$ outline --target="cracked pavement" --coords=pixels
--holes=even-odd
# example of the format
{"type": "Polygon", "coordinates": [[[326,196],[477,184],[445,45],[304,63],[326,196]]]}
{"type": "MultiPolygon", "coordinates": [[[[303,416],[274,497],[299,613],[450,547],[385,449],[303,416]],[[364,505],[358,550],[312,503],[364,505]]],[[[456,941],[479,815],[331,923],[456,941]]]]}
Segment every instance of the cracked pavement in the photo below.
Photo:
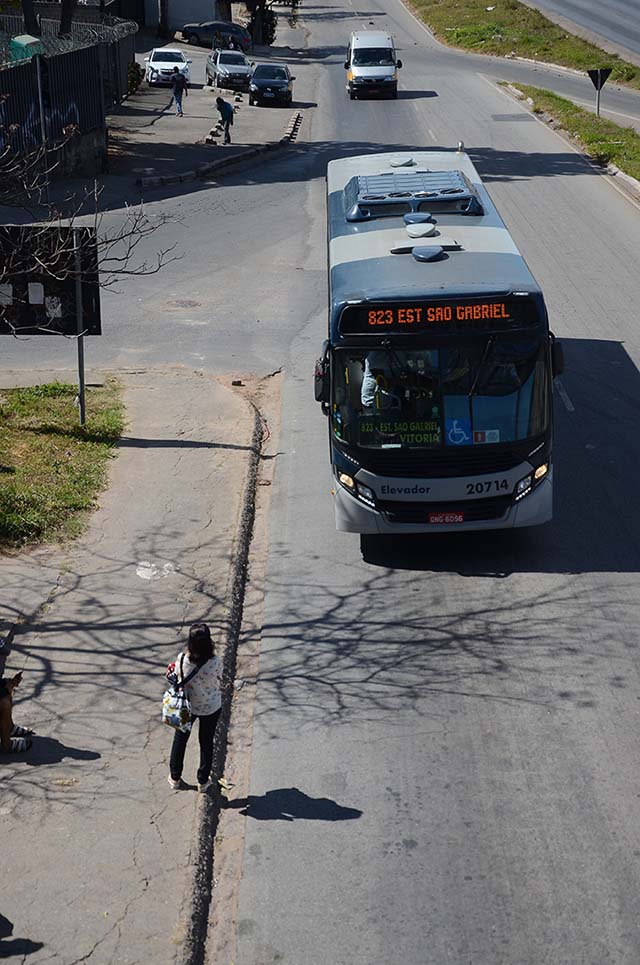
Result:
{"type": "Polygon", "coordinates": [[[7,674],[24,668],[24,681],[16,696],[13,720],[37,730],[29,755],[0,756],[0,812],[3,824],[3,873],[0,885],[2,914],[12,926],[11,951],[32,963],[131,963],[174,960],[185,928],[178,916],[190,913],[184,889],[194,823],[197,740],[189,742],[184,777],[192,789],[173,794],[165,781],[172,732],[159,723],[165,665],[181,648],[186,624],[205,619],[220,639],[226,616],[232,553],[253,426],[253,413],[247,402],[214,379],[183,367],[160,368],[123,375],[128,424],[105,492],[84,536],[73,543],[0,558],[0,634],[18,622],[7,663],[7,674]]]}

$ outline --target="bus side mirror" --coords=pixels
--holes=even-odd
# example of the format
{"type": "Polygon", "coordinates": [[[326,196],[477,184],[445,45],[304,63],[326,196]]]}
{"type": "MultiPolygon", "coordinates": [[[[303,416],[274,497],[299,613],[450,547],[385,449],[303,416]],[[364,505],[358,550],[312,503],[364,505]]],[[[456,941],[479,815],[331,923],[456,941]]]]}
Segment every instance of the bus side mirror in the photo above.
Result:
{"type": "Polygon", "coordinates": [[[554,338],[551,345],[551,352],[552,372],[554,377],[560,375],[564,372],[564,356],[561,342],[554,338]]]}
{"type": "Polygon", "coordinates": [[[325,412],[325,406],[328,406],[330,399],[330,379],[329,366],[328,341],[323,344],[322,356],[316,362],[314,376],[314,392],[316,401],[321,403],[325,412]]]}
{"type": "Polygon", "coordinates": [[[403,65],[401,60],[399,58],[396,63],[396,67],[399,69],[401,69],[403,65]]]}

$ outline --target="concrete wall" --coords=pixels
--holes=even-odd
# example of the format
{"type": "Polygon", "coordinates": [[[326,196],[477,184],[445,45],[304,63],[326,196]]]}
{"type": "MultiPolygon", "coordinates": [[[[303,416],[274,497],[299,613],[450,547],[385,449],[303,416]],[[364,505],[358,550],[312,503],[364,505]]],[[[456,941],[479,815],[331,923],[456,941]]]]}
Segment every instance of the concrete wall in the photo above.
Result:
{"type": "MultiPolygon", "coordinates": [[[[219,18],[216,12],[216,0],[169,0],[168,4],[169,12],[169,28],[173,31],[180,29],[186,22],[200,22],[219,18]]],[[[145,0],[145,19],[147,27],[158,26],[158,0],[145,0]]]]}
{"type": "MultiPolygon", "coordinates": [[[[179,30],[186,23],[200,23],[204,20],[231,20],[231,5],[229,0],[169,0],[169,30],[174,31],[179,30]]],[[[144,0],[144,13],[146,27],[158,27],[158,0],[144,0]]]]}

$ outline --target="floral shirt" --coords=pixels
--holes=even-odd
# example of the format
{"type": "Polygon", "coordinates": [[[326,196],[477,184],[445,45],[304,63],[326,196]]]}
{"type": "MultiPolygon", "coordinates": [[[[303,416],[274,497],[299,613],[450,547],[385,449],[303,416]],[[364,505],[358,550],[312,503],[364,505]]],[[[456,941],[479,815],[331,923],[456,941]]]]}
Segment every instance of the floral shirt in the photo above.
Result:
{"type": "MultiPolygon", "coordinates": [[[[194,676],[185,686],[185,691],[190,700],[193,714],[199,716],[211,715],[221,707],[222,699],[221,690],[222,662],[219,656],[215,655],[204,664],[203,664],[194,676]]],[[[187,654],[180,654],[176,657],[175,666],[176,674],[180,680],[180,661],[182,657],[182,673],[185,678],[195,669],[196,664],[191,662],[187,654]]]]}

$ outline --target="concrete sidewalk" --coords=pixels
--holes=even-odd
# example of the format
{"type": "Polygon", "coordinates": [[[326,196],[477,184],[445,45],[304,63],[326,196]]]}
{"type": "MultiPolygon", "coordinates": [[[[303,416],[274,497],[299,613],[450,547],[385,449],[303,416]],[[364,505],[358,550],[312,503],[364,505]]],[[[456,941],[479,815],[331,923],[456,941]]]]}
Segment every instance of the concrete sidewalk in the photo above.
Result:
{"type": "MultiPolygon", "coordinates": [[[[109,175],[132,177],[144,186],[155,186],[144,182],[151,178],[190,180],[186,175],[211,162],[242,158],[279,143],[285,134],[296,107],[267,107],[249,106],[247,94],[207,86],[205,82],[205,64],[208,50],[174,42],[171,46],[180,48],[191,61],[191,82],[188,95],[183,101],[184,117],[176,116],[175,107],[170,107],[171,93],[169,87],[151,88],[145,83],[109,116],[109,175]],[[220,137],[216,144],[207,144],[205,140],[220,118],[214,101],[218,95],[233,104],[236,112],[232,129],[232,144],[224,146],[220,137]]],[[[288,46],[273,47],[257,47],[251,58],[255,62],[272,61],[293,64],[301,52],[288,46]]],[[[288,44],[304,43],[303,30],[285,26],[288,44]]]]}
{"type": "Polygon", "coordinates": [[[188,624],[205,619],[222,646],[230,591],[231,567],[254,431],[254,414],[249,404],[230,389],[205,375],[174,367],[122,374],[129,425],[111,470],[111,482],[83,538],[66,546],[0,557],[0,616],[4,629],[24,617],[28,622],[14,633],[6,673],[24,669],[23,685],[17,692],[14,719],[38,732],[27,755],[0,755],[3,875],[0,884],[0,940],[0,957],[29,956],[29,962],[165,963],[179,958],[191,911],[186,890],[193,851],[192,832],[200,797],[194,789],[198,739],[190,741],[184,776],[192,789],[176,793],[167,786],[167,761],[172,733],[159,722],[164,668],[183,645],[188,624]]]}

